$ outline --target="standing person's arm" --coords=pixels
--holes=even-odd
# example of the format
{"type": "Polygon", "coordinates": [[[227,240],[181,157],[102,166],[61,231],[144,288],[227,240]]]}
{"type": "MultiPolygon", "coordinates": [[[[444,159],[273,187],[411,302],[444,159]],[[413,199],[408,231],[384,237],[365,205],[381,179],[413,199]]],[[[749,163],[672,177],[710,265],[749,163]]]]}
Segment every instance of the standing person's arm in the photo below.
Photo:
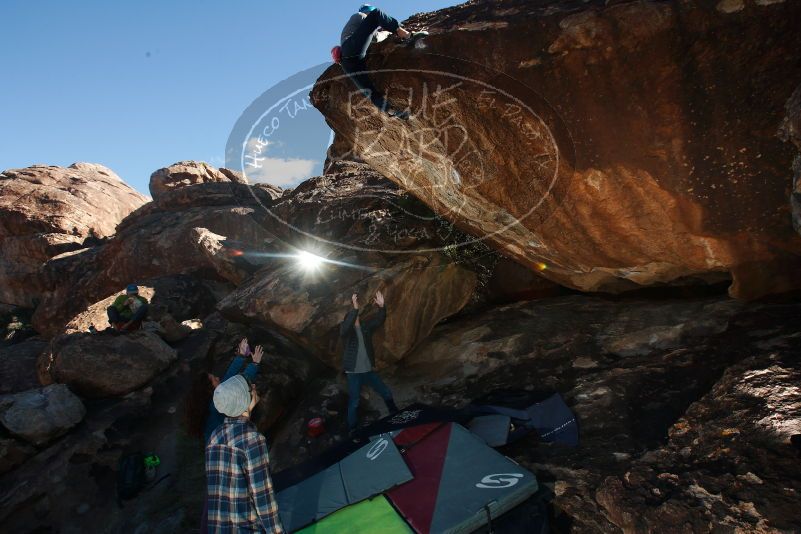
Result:
{"type": "Polygon", "coordinates": [[[381,326],[384,322],[386,318],[386,308],[383,295],[379,290],[376,294],[374,301],[379,308],[378,312],[368,321],[366,322],[365,327],[366,329],[373,330],[381,326]]]}
{"type": "Polygon", "coordinates": [[[230,364],[222,378],[221,383],[239,373],[244,363],[249,350],[248,342],[247,338],[243,338],[238,346],[236,355],[230,364]]]}
{"type": "Polygon", "coordinates": [[[358,316],[358,298],[356,294],[352,294],[352,300],[353,308],[347,313],[341,325],[340,330],[340,337],[346,337],[350,333],[358,316]]]}
{"type": "Polygon", "coordinates": [[[259,370],[259,366],[262,360],[263,356],[263,347],[259,345],[255,347],[252,356],[252,361],[247,366],[245,370],[242,374],[247,379],[249,383],[252,383],[255,378],[258,374],[259,370]]]}
{"type": "MultiPolygon", "coordinates": [[[[207,443],[211,435],[216,428],[221,425],[224,420],[224,415],[218,411],[211,398],[208,405],[208,413],[204,429],[205,442],[207,443]]],[[[237,354],[229,365],[221,380],[221,382],[225,381],[238,373],[244,362],[244,356],[237,354]]]]}
{"type": "MultiPolygon", "coordinates": [[[[220,381],[223,382],[235,375],[238,374],[244,363],[246,355],[249,351],[247,338],[243,338],[240,343],[237,350],[237,355],[234,357],[220,381]]],[[[218,411],[212,399],[208,405],[208,414],[204,428],[205,442],[207,443],[212,433],[224,420],[224,415],[218,411]]]]}
{"type": "Polygon", "coordinates": [[[245,360],[243,356],[237,354],[233,359],[229,365],[225,373],[220,381],[223,382],[230,378],[239,373],[245,360]]]}
{"type": "Polygon", "coordinates": [[[269,471],[269,460],[266,439],[260,434],[254,431],[245,451],[245,474],[250,492],[262,525],[270,533],[283,534],[284,532],[278,512],[278,508],[269,471]]]}

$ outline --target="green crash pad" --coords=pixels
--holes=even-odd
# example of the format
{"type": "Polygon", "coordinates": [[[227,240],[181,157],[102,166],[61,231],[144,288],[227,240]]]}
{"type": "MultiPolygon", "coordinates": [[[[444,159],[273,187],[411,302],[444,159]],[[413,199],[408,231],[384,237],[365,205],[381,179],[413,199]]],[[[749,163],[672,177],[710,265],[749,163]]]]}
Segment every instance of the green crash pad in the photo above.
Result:
{"type": "Polygon", "coordinates": [[[297,534],[412,534],[412,530],[398,514],[382,494],[374,498],[365,500],[337,511],[320,521],[298,531],[297,534]]]}

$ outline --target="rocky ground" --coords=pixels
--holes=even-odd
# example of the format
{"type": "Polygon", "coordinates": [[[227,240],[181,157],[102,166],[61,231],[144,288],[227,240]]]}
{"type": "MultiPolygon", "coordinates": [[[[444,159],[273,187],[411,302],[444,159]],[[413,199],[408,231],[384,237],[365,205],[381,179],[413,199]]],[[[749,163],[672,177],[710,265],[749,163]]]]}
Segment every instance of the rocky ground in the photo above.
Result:
{"type": "MultiPolygon", "coordinates": [[[[457,407],[497,387],[560,392],[578,416],[582,443],[576,450],[538,443],[533,435],[502,451],[534,471],[554,495],[549,509],[556,532],[615,531],[703,531],[714,528],[771,531],[801,529],[794,513],[801,476],[798,451],[789,444],[790,435],[801,433],[801,394],[797,387],[800,370],[799,304],[744,304],[724,297],[653,301],[568,296],[511,305],[456,319],[437,327],[427,341],[409,356],[410,365],[385,371],[400,403],[420,401],[457,407]]],[[[57,518],[78,523],[81,529],[109,524],[142,526],[144,532],[192,528],[201,497],[202,480],[200,448],[180,431],[180,397],[199,355],[208,350],[222,367],[239,334],[261,341],[251,328],[228,324],[210,351],[209,333],[203,328],[176,345],[179,362],[145,388],[118,400],[86,400],[88,415],[69,435],[38,451],[18,437],[4,439],[3,461],[25,463],[3,476],[3,509],[15,511],[3,520],[27,529],[36,524],[52,525],[57,518]],[[158,451],[170,478],[121,511],[107,497],[114,491],[115,457],[132,445],[158,451]],[[49,477],[36,476],[47,465],[49,477]]],[[[276,470],[297,463],[338,441],[346,399],[341,377],[321,368],[313,376],[296,378],[295,385],[305,384],[303,400],[271,432],[276,470]],[[311,416],[324,416],[329,433],[313,441],[305,437],[303,425],[311,416]]],[[[368,397],[363,415],[369,420],[385,413],[380,401],[368,397]]],[[[282,364],[274,359],[265,364],[265,378],[281,374],[282,364]]],[[[268,354],[287,354],[287,348],[272,344],[268,354]]],[[[269,404],[291,407],[293,399],[280,398],[269,404]]],[[[281,390],[272,383],[265,390],[281,390]]]]}
{"type": "MultiPolygon", "coordinates": [[[[555,532],[797,532],[801,465],[792,437],[801,434],[801,320],[798,223],[799,71],[792,54],[801,42],[797,2],[538,2],[474,0],[447,10],[413,17],[407,26],[432,30],[417,49],[388,41],[375,49],[369,62],[383,67],[437,66],[437,57],[472,55],[470,67],[454,60],[449,67],[474,80],[487,65],[509,74],[492,78],[497,87],[522,90],[546,130],[514,130],[481,104],[483,96],[467,86],[441,109],[473,135],[456,146],[472,148],[454,157],[435,111],[420,108],[410,122],[388,124],[367,106],[345,115],[335,66],[318,81],[311,98],[337,132],[325,173],[288,190],[248,182],[240,173],[199,162],[182,161],[153,172],[148,200],[100,165],[37,166],[0,172],[0,523],[4,532],[194,532],[198,528],[204,490],[202,446],[185,430],[184,415],[190,385],[199,372],[223,373],[241,337],[265,346],[266,356],[255,384],[263,396],[253,420],[270,441],[275,471],[300,463],[342,440],[347,393],[339,366],[338,326],[355,292],[366,306],[376,289],[385,292],[389,317],[375,340],[377,365],[402,405],[417,402],[458,408],[496,388],[560,393],[578,417],[581,445],[573,449],[538,442],[533,434],[501,451],[538,474],[544,497],[516,512],[518,519],[545,512],[555,532]],[[122,506],[115,499],[117,463],[123,455],[137,451],[157,453],[165,479],[122,506]],[[105,309],[128,283],[136,282],[152,306],[142,332],[119,336],[106,331],[105,309]],[[524,181],[542,156],[560,154],[555,188],[524,181]],[[389,157],[375,158],[355,133],[378,126],[389,157]],[[315,271],[302,270],[292,258],[303,249],[335,261],[315,271]],[[311,440],[304,427],[311,417],[323,417],[327,433],[311,440]],[[532,219],[523,216],[537,199],[546,199],[532,219]],[[428,150],[406,158],[415,140],[428,150]],[[554,135],[548,147],[535,133],[554,135]]],[[[369,422],[386,413],[382,401],[365,391],[362,417],[369,422]]],[[[378,76],[392,92],[419,80],[378,76]]],[[[518,532],[520,527],[501,520],[497,532],[518,532]]]]}

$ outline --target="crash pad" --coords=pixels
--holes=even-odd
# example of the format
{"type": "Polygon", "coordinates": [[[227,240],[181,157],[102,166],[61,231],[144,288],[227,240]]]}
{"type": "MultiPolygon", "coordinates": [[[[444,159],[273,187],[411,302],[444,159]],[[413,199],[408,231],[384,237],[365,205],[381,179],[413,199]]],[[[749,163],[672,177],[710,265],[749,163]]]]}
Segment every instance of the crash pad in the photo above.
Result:
{"type": "Polygon", "coordinates": [[[367,444],[339,462],[301,482],[279,492],[276,497],[280,516],[282,523],[287,530],[293,531],[320,520],[347,506],[378,494],[410,480],[412,475],[391,438],[387,436],[378,436],[367,444]]]}
{"type": "Polygon", "coordinates": [[[479,438],[460,425],[450,423],[441,426],[407,449],[403,455],[414,477],[411,481],[389,490],[386,494],[394,506],[418,534],[448,534],[471,532],[519,504],[535,493],[538,488],[536,476],[488,446],[479,438]]]}
{"type": "Polygon", "coordinates": [[[297,534],[409,534],[413,532],[406,523],[392,507],[382,494],[372,499],[366,500],[342,509],[320,521],[300,530],[297,534]]]}

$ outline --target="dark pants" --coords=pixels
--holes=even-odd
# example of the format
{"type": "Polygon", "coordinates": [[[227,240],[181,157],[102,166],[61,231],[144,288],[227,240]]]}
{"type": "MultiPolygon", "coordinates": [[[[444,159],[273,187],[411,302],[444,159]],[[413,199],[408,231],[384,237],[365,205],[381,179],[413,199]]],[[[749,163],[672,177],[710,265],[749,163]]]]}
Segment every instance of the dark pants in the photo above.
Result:
{"type": "Polygon", "coordinates": [[[208,487],[207,489],[205,495],[203,510],[201,518],[200,527],[200,534],[208,534],[208,487]]]}
{"type": "Polygon", "coordinates": [[[390,412],[396,412],[397,408],[394,402],[391,391],[381,379],[376,372],[372,371],[364,373],[347,373],[349,397],[347,418],[349,430],[353,430],[356,426],[357,422],[357,412],[360,400],[360,393],[363,385],[368,385],[377,393],[381,396],[390,412]]]}
{"type": "Polygon", "coordinates": [[[131,324],[126,330],[138,330],[141,326],[142,320],[146,317],[148,309],[148,305],[143,303],[129,319],[124,318],[114,306],[110,306],[107,311],[109,322],[114,326],[121,326],[126,323],[130,322],[131,324]]]}
{"type": "Polygon", "coordinates": [[[342,57],[340,63],[344,71],[362,93],[377,107],[383,111],[387,111],[389,106],[384,96],[376,89],[367,73],[368,68],[365,60],[372,38],[373,32],[380,27],[387,31],[396,32],[399,27],[399,22],[379,9],[375,9],[369,13],[361,23],[355,32],[342,43],[342,57]]]}

